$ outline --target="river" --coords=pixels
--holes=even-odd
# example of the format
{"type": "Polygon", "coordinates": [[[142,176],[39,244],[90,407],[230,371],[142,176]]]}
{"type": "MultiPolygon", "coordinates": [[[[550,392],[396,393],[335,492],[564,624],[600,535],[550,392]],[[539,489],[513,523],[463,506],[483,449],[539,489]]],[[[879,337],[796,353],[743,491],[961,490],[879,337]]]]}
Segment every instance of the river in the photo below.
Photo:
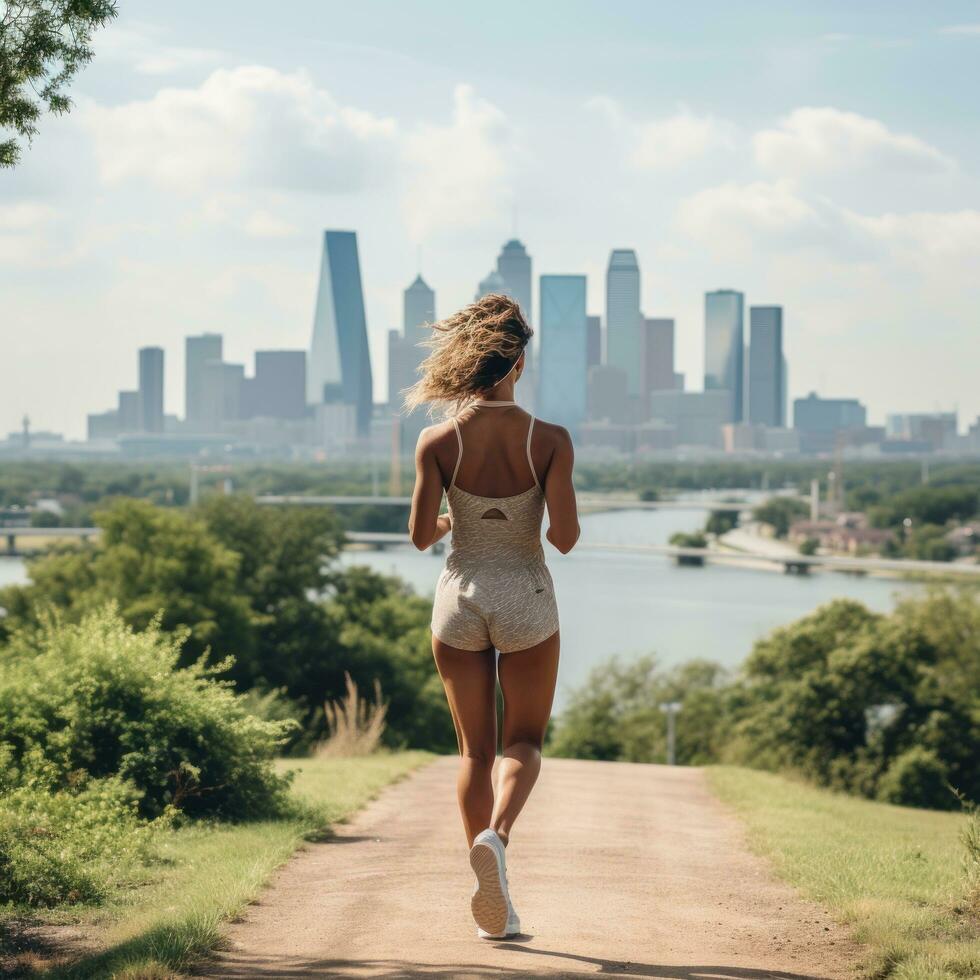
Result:
{"type": "MultiPolygon", "coordinates": [[[[574,552],[563,557],[546,545],[562,619],[562,661],[558,700],[585,681],[590,670],[614,654],[626,656],[653,652],[665,666],[701,656],[734,667],[746,657],[755,641],[777,626],[785,625],[833,598],[850,597],[882,612],[892,608],[896,597],[921,588],[908,582],[823,572],[804,577],[731,566],[679,567],[663,556],[595,551],[574,552]]],[[[582,540],[591,543],[626,544],[663,544],[675,530],[693,531],[703,526],[705,511],[704,510],[624,511],[589,514],[582,518],[582,540]]],[[[347,551],[341,559],[345,565],[364,564],[382,572],[399,575],[422,594],[431,594],[444,558],[405,547],[395,547],[382,551],[347,551]]],[[[21,559],[0,558],[0,586],[26,579],[25,565],[21,559]]]]}

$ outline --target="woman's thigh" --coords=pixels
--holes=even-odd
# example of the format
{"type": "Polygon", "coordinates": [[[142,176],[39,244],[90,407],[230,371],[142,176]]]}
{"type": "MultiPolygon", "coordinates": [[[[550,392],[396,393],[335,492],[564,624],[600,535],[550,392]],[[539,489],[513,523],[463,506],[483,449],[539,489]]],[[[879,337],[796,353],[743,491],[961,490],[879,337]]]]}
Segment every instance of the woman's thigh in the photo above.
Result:
{"type": "Polygon", "coordinates": [[[456,731],[460,755],[482,758],[492,762],[496,753],[496,705],[495,701],[496,677],[494,650],[470,651],[454,648],[433,637],[432,646],[436,665],[443,683],[456,731]]]}
{"type": "Polygon", "coordinates": [[[558,671],[560,640],[559,632],[555,632],[552,636],[530,648],[501,655],[497,667],[504,703],[503,730],[503,747],[526,741],[540,746],[543,742],[552,707],[558,671]]]}

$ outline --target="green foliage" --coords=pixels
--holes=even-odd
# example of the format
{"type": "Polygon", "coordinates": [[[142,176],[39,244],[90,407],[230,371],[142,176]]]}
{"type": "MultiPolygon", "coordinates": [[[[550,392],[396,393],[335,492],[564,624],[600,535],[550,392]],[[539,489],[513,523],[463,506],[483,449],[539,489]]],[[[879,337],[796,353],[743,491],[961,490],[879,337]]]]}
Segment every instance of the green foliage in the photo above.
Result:
{"type": "Polygon", "coordinates": [[[754,509],[753,515],[756,520],[769,525],[773,527],[775,536],[779,538],[785,538],[793,521],[808,515],[808,505],[798,499],[787,497],[774,497],[754,509]]]}
{"type": "Polygon", "coordinates": [[[7,745],[12,764],[28,779],[42,775],[57,790],[67,790],[80,778],[120,778],[134,787],[141,814],[154,817],[171,805],[191,815],[215,815],[227,818],[255,818],[276,814],[285,808],[286,781],[273,773],[272,762],[288,723],[262,721],[249,712],[227,683],[216,679],[217,670],[205,667],[202,660],[178,670],[182,635],[164,635],[155,623],[137,634],[111,609],[87,615],[79,624],[46,623],[36,632],[15,636],[0,665],[0,746],[7,745]]]}
{"type": "Polygon", "coordinates": [[[669,544],[681,548],[706,548],[708,543],[707,539],[703,533],[698,531],[690,533],[686,532],[675,532],[669,539],[669,544]]]}
{"type": "Polygon", "coordinates": [[[585,685],[573,694],[567,707],[555,721],[547,749],[553,755],[592,759],[646,762],[664,762],[666,755],[666,719],[659,706],[664,702],[679,701],[682,706],[677,728],[676,757],[680,764],[703,764],[718,758],[724,715],[724,671],[716,664],[706,661],[692,661],[667,671],[658,670],[654,657],[646,656],[625,665],[615,658],[593,671],[585,685]]]}
{"type": "Polygon", "coordinates": [[[913,746],[894,758],[879,780],[876,789],[876,796],[881,801],[901,805],[925,806],[935,809],[951,809],[947,767],[934,751],[920,746],[913,746]]]}
{"type": "MultiPolygon", "coordinates": [[[[29,141],[38,131],[38,121],[44,109],[59,114],[68,111],[71,103],[64,91],[75,75],[92,57],[91,37],[94,30],[104,25],[117,14],[114,0],[23,0],[4,4],[0,16],[0,128],[9,129],[29,141]]],[[[19,148],[15,138],[0,140],[0,166],[13,166],[19,158],[19,148]]]]}
{"type": "Polygon", "coordinates": [[[210,648],[236,657],[236,676],[247,670],[252,652],[252,613],[247,598],[241,594],[238,576],[239,555],[219,543],[201,521],[136,500],[120,500],[97,514],[97,522],[103,531],[97,543],[64,550],[33,560],[29,565],[31,585],[10,587],[0,592],[0,604],[9,611],[0,628],[5,633],[24,626],[37,626],[45,608],[55,607],[73,622],[113,601],[124,621],[137,629],[144,629],[158,617],[164,631],[185,631],[182,663],[191,663],[210,648]]]}
{"type": "Polygon", "coordinates": [[[965,520],[980,513],[980,491],[976,482],[971,486],[921,486],[896,493],[869,509],[869,518],[874,526],[885,528],[899,528],[908,517],[916,525],[943,525],[952,520],[965,520]]]}
{"type": "Polygon", "coordinates": [[[707,519],[704,530],[708,534],[712,534],[720,536],[737,527],[739,523],[739,516],[737,512],[731,511],[712,511],[707,519]]]}
{"type": "Polygon", "coordinates": [[[819,540],[810,536],[804,540],[799,546],[799,554],[806,556],[811,556],[816,554],[819,547],[819,540]]]}
{"type": "Polygon", "coordinates": [[[838,600],[759,641],[737,677],[728,682],[717,666],[696,661],[664,674],[650,656],[624,666],[615,660],[593,672],[556,721],[550,747],[557,754],[588,758],[662,761],[666,727],[659,704],[678,699],[684,705],[677,721],[678,760],[693,763],[736,762],[759,768],[795,771],[822,785],[894,803],[948,809],[956,805],[950,784],[972,800],[980,799],[980,595],[965,591],[941,591],[901,602],[890,616],[879,615],[850,600],[838,600]]]}
{"type": "Polygon", "coordinates": [[[149,824],[138,818],[133,789],[117,778],[89,781],[77,790],[53,790],[39,785],[18,785],[0,792],[0,902],[34,907],[70,903],[96,903],[102,901],[111,891],[127,881],[146,858],[157,832],[166,821],[149,824]]]}

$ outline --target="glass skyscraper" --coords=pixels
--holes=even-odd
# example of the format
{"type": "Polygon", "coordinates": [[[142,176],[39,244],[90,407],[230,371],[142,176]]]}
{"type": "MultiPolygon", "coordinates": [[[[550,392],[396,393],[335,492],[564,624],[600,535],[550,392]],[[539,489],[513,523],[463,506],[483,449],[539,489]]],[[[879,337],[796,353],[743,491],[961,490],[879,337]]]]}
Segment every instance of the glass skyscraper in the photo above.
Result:
{"type": "Polygon", "coordinates": [[[546,420],[565,426],[574,433],[586,418],[587,408],[588,336],[586,305],[586,277],[578,275],[548,275],[540,277],[539,286],[541,344],[540,348],[538,410],[546,420]]]}
{"type": "Polygon", "coordinates": [[[627,372],[627,391],[630,396],[641,396],[643,383],[642,334],[642,319],[640,311],[640,272],[635,251],[631,249],[618,249],[612,251],[607,269],[606,288],[606,349],[607,363],[627,372]]]}
{"type": "Polygon", "coordinates": [[[749,372],[748,383],[748,421],[772,427],[783,427],[785,423],[784,415],[783,336],[783,321],[782,308],[777,306],[752,306],[750,312],[749,372]]]}
{"type": "Polygon", "coordinates": [[[403,330],[405,339],[413,346],[428,338],[431,333],[427,325],[435,322],[435,293],[424,280],[421,275],[417,275],[414,281],[403,292],[403,330]]]}
{"type": "Polygon", "coordinates": [[[339,400],[355,407],[358,436],[366,437],[369,433],[372,408],[372,377],[356,232],[324,231],[324,240],[311,346],[307,367],[306,395],[308,403],[315,404],[339,400]]]}
{"type": "Polygon", "coordinates": [[[727,390],[730,394],[730,405],[725,422],[741,422],[743,417],[744,328],[744,295],[738,291],[726,289],[705,293],[705,309],[704,390],[727,390]]]}

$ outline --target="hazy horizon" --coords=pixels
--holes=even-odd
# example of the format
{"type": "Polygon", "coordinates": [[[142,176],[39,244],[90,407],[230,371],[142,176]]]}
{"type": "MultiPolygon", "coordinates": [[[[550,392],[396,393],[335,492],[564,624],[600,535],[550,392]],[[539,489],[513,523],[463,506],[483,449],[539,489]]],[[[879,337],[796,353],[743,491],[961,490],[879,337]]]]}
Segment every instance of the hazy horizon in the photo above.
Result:
{"type": "Polygon", "coordinates": [[[540,274],[586,274],[589,312],[604,313],[605,266],[612,248],[634,248],[640,260],[644,314],[677,320],[677,366],[693,389],[701,388],[704,291],[726,286],[744,291],[746,305],[783,305],[791,396],[859,397],[877,425],[887,412],[959,410],[961,430],[980,413],[980,386],[976,381],[980,329],[980,137],[974,101],[980,86],[980,8],[975,4],[701,4],[696,11],[638,2],[499,2],[485,12],[449,2],[336,4],[294,0],[270,19],[267,5],[120,0],[120,18],[97,38],[95,61],[75,80],[71,115],[42,118],[40,134],[15,170],[0,172],[0,243],[4,352],[0,362],[0,439],[29,413],[33,427],[83,437],[86,414],[113,407],[117,390],[135,388],[137,347],[152,345],[166,349],[166,410],[183,413],[183,339],[188,333],[221,332],[227,359],[251,366],[253,350],[309,346],[323,228],[357,230],[377,400],[386,397],[386,331],[401,324],[401,292],[420,270],[437,295],[437,316],[470,301],[504,241],[516,233],[533,257],[535,288],[540,274]]]}

